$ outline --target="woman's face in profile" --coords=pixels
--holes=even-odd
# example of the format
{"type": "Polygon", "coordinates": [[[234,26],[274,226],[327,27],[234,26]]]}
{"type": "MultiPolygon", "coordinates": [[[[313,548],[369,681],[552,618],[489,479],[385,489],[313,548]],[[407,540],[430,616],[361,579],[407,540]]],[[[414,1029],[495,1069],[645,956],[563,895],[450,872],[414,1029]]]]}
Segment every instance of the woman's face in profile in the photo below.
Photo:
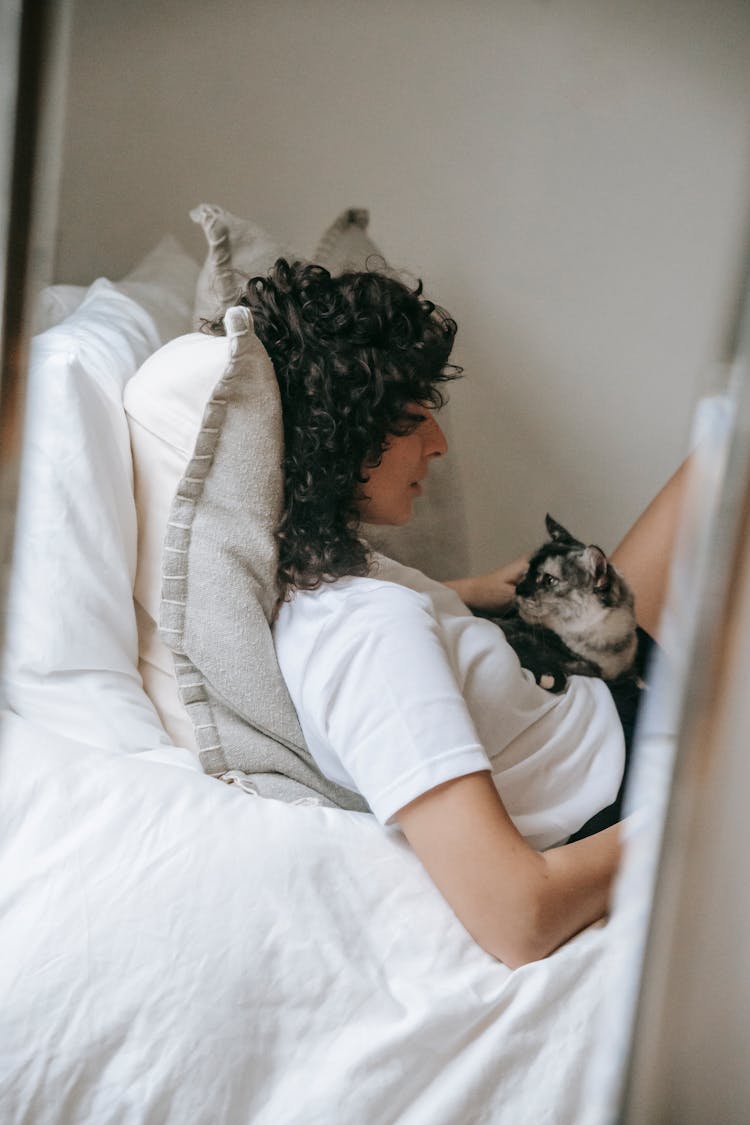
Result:
{"type": "Polygon", "coordinates": [[[390,436],[380,462],[376,467],[364,467],[363,472],[366,478],[357,506],[362,519],[370,524],[401,526],[411,519],[414,500],[422,493],[421,483],[427,476],[431,459],[446,454],[448,446],[444,433],[431,409],[420,404],[410,404],[407,409],[409,414],[419,416],[414,429],[407,434],[390,436]]]}

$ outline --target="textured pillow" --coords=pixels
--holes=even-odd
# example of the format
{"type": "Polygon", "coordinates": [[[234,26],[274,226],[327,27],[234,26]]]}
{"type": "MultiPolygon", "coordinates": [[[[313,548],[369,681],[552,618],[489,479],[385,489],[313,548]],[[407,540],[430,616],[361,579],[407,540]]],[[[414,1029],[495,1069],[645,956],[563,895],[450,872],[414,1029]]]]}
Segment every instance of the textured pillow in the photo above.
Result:
{"type": "Polygon", "coordinates": [[[306,749],[295,711],[278,668],[269,622],[275,605],[277,556],[274,533],[283,500],[281,406],[276,378],[269,359],[254,332],[249,310],[237,307],[225,313],[226,337],[199,342],[209,364],[223,351],[223,367],[206,405],[195,445],[170,510],[162,560],[161,634],[174,654],[178,687],[194,728],[204,770],[217,775],[236,768],[246,773],[261,795],[287,800],[315,797],[330,804],[359,811],[368,808],[359,796],[323,778],[306,749]]]}
{"type": "MultiPolygon", "coordinates": [[[[468,570],[467,537],[459,477],[452,457],[433,466],[422,498],[410,523],[400,528],[377,528],[365,525],[362,531],[375,548],[406,565],[415,567],[439,580],[463,576],[468,570]]],[[[196,295],[196,325],[219,314],[234,301],[249,276],[266,272],[278,256],[285,254],[298,258],[306,256],[286,249],[255,223],[237,217],[215,205],[202,204],[190,216],[202,225],[208,241],[208,256],[200,275],[196,295]]],[[[349,270],[388,269],[384,256],[368,235],[369,213],[366,209],[350,208],[341,213],[320,239],[312,259],[336,274],[349,270]]]]}
{"type": "Polygon", "coordinates": [[[326,231],[319,242],[313,254],[312,261],[324,266],[334,275],[350,271],[362,271],[368,268],[381,269],[385,268],[386,263],[381,251],[370,239],[367,233],[369,222],[369,212],[365,209],[352,209],[342,212],[326,231]]]}
{"type": "Polygon", "coordinates": [[[218,319],[233,304],[249,277],[266,273],[280,255],[297,259],[300,255],[281,243],[252,221],[239,218],[216,204],[201,204],[190,212],[191,219],[202,227],[208,243],[207,257],[198,277],[195,294],[194,327],[199,329],[204,321],[218,319]]]}
{"type": "MultiPolygon", "coordinates": [[[[190,217],[202,227],[208,243],[207,257],[198,279],[195,297],[194,327],[199,328],[204,321],[218,318],[231,306],[250,277],[266,273],[278,257],[283,256],[293,260],[309,258],[302,251],[285,245],[253,221],[240,218],[215,204],[201,204],[190,213],[190,217]]],[[[323,234],[311,260],[337,274],[349,270],[364,270],[368,263],[384,266],[386,260],[367,234],[370,213],[363,209],[346,209],[323,234]]]]}
{"type": "Polygon", "coordinates": [[[7,703],[16,713],[57,733],[105,749],[124,752],[152,751],[166,760],[179,761],[184,753],[172,747],[143,688],[137,670],[137,639],[132,593],[136,554],[136,526],[128,429],[122,404],[122,387],[146,356],[163,342],[150,313],[102,278],[92,285],[77,310],[59,325],[33,338],[27,393],[26,428],[17,515],[3,679],[7,703]]]}

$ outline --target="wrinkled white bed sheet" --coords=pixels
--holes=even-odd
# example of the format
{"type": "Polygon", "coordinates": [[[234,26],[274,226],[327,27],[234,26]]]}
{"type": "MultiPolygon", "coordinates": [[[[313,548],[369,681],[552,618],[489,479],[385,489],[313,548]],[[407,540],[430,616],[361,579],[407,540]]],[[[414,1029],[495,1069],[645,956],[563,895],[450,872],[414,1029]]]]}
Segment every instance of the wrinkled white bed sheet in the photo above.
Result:
{"type": "Polygon", "coordinates": [[[607,927],[592,927],[548,959],[511,972],[478,949],[453,916],[396,829],[385,831],[368,815],[264,801],[178,765],[108,753],[53,736],[14,716],[4,717],[0,779],[0,1102],[3,1125],[240,1125],[339,1123],[436,1125],[577,1123],[581,1118],[583,1073],[595,1032],[594,1015],[605,977],[607,927]]]}

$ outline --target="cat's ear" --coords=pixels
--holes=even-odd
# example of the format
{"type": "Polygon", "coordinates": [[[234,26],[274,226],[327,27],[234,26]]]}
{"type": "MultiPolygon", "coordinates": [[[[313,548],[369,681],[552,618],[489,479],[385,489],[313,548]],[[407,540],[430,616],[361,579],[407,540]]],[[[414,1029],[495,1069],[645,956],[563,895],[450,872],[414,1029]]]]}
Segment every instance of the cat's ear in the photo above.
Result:
{"type": "Polygon", "coordinates": [[[545,522],[548,533],[552,541],[566,545],[575,546],[582,546],[583,544],[572,536],[566,529],[548,514],[545,516],[545,522]]]}
{"type": "Polygon", "coordinates": [[[585,548],[583,557],[585,565],[592,575],[594,580],[594,589],[598,591],[606,589],[609,584],[609,570],[607,557],[603,551],[597,546],[591,545],[585,548]]]}

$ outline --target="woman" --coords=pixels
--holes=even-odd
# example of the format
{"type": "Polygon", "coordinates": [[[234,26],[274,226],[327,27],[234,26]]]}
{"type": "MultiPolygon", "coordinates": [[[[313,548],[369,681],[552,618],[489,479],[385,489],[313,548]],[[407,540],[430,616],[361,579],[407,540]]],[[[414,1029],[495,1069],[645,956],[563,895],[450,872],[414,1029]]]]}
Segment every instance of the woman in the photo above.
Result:
{"type": "MultiPolygon", "coordinates": [[[[457,325],[441,310],[392,278],[369,272],[331,278],[325,269],[280,261],[266,278],[253,278],[240,301],[252,309],[256,331],[273,361],[281,391],[285,439],[285,507],[278,531],[280,604],[274,630],[278,659],[311,752],[323,774],[362,794],[383,824],[397,823],[461,922],[487,952],[513,967],[545,956],[583,927],[604,915],[622,844],[619,824],[570,843],[562,843],[615,798],[623,774],[623,732],[605,682],[574,676],[561,696],[544,691],[523,671],[497,626],[473,616],[467,606],[498,611],[511,600],[524,560],[482,576],[444,584],[371,553],[360,534],[360,523],[399,525],[408,521],[432,462],[448,450],[435,411],[444,403],[440,385],[461,373],[448,362],[457,325]]],[[[612,557],[635,591],[641,625],[653,632],[659,614],[682,474],[676,476],[612,557]]]]}

